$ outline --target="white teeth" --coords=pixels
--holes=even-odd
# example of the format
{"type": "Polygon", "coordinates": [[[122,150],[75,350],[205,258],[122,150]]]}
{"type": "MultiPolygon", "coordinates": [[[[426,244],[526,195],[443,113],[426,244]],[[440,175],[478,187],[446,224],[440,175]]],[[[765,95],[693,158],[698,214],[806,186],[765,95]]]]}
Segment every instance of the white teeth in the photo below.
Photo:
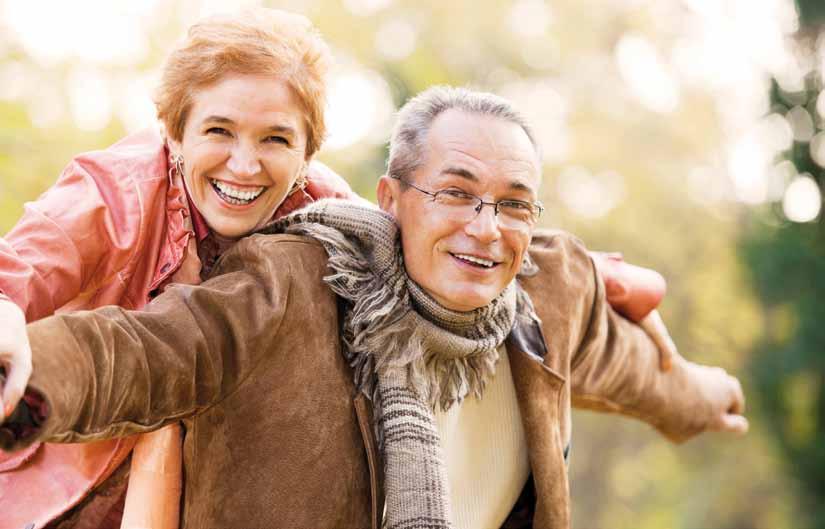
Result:
{"type": "Polygon", "coordinates": [[[465,254],[453,254],[458,258],[478,264],[489,268],[495,265],[495,262],[493,261],[477,257],[465,254]]]}
{"type": "Polygon", "coordinates": [[[224,194],[233,198],[246,201],[250,201],[256,198],[264,191],[265,187],[263,186],[257,188],[251,191],[247,191],[240,189],[218,180],[211,180],[212,184],[220,190],[224,194]]]}

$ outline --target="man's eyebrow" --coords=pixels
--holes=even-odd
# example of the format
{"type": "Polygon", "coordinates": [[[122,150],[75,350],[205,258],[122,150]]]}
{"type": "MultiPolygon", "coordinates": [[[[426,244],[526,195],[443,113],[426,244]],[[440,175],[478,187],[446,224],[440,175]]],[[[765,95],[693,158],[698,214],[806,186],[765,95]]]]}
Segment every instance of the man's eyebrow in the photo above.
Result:
{"type": "MultiPolygon", "coordinates": [[[[441,174],[458,176],[473,182],[478,182],[479,180],[475,174],[466,169],[458,167],[448,167],[441,171],[441,174]]],[[[530,193],[535,193],[535,190],[530,186],[518,180],[511,180],[508,187],[512,190],[517,191],[522,191],[530,193]]]]}
{"type": "Polygon", "coordinates": [[[470,171],[466,169],[458,167],[448,167],[441,171],[441,173],[447,175],[447,174],[461,177],[474,182],[478,182],[478,177],[470,171]]]}
{"type": "Polygon", "coordinates": [[[510,189],[518,191],[523,191],[527,192],[534,193],[534,189],[527,185],[519,181],[511,181],[509,185],[510,189]]]}

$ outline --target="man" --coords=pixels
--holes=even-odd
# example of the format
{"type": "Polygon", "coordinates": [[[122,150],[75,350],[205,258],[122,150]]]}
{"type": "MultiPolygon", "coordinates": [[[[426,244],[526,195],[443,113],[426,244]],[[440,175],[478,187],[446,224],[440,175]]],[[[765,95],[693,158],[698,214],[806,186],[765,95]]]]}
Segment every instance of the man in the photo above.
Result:
{"type": "Polygon", "coordinates": [[[38,439],[74,442],[148,431],[182,418],[186,427],[183,527],[294,527],[485,528],[508,527],[565,528],[570,526],[566,465],[571,440],[570,404],[643,418],[675,442],[707,430],[745,431],[740,383],[720,369],[699,366],[676,357],[669,372],[659,370],[656,347],[641,330],[613,312],[606,304],[603,285],[581,243],[561,231],[532,234],[542,208],[537,200],[540,166],[536,147],[525,121],[500,97],[460,89],[434,88],[413,99],[402,109],[391,144],[388,174],[377,184],[381,211],[347,203],[323,201],[244,240],[223,256],[212,279],[203,285],[172,287],[140,313],[111,308],[51,318],[29,325],[34,367],[29,402],[39,396],[47,408],[34,421],[11,420],[4,429],[6,447],[19,447],[38,439]]]}

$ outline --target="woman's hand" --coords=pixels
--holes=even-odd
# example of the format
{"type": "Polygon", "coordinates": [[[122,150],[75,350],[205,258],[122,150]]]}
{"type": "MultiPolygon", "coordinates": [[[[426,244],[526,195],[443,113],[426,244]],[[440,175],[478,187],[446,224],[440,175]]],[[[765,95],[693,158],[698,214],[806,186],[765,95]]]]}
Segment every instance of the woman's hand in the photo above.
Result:
{"type": "Polygon", "coordinates": [[[7,299],[0,299],[0,363],[5,369],[6,375],[0,396],[0,422],[14,410],[23,395],[32,371],[31,355],[32,355],[26,330],[26,323],[24,313],[16,304],[7,299]]]}
{"type": "Polygon", "coordinates": [[[666,292],[666,281],[657,271],[626,263],[620,253],[589,252],[593,261],[603,278],[605,286],[607,300],[614,310],[641,326],[657,346],[659,351],[660,369],[665,372],[669,371],[678,352],[656,308],[666,292]]]}
{"type": "Polygon", "coordinates": [[[679,354],[675,344],[670,336],[668,331],[658,311],[654,309],[644,318],[638,323],[658,347],[659,353],[660,368],[664,373],[670,370],[674,360],[679,354]]]}

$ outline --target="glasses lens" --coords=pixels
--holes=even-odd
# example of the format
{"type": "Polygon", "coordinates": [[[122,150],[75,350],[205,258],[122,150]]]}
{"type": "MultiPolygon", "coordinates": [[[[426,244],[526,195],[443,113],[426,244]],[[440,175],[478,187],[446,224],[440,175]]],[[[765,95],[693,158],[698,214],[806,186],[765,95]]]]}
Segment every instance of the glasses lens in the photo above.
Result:
{"type": "Polygon", "coordinates": [[[434,200],[442,211],[451,218],[460,221],[468,221],[474,218],[479,203],[479,199],[473,195],[461,191],[448,189],[437,192],[434,196],[434,200]]]}
{"type": "Polygon", "coordinates": [[[518,201],[503,201],[499,203],[499,223],[505,227],[515,229],[523,229],[532,227],[535,223],[537,215],[536,209],[533,205],[526,202],[518,201]]]}
{"type": "Polygon", "coordinates": [[[436,192],[434,198],[440,205],[451,206],[455,206],[464,207],[462,206],[476,207],[479,201],[479,199],[473,195],[461,191],[448,189],[436,192]]]}
{"type": "MultiPolygon", "coordinates": [[[[448,189],[434,193],[433,198],[441,211],[450,218],[457,221],[468,222],[475,218],[479,212],[479,207],[482,203],[480,197],[461,191],[448,189]]],[[[500,226],[507,229],[522,230],[528,230],[534,226],[538,213],[538,208],[528,202],[518,201],[500,201],[498,207],[498,222],[500,226]]]]}

